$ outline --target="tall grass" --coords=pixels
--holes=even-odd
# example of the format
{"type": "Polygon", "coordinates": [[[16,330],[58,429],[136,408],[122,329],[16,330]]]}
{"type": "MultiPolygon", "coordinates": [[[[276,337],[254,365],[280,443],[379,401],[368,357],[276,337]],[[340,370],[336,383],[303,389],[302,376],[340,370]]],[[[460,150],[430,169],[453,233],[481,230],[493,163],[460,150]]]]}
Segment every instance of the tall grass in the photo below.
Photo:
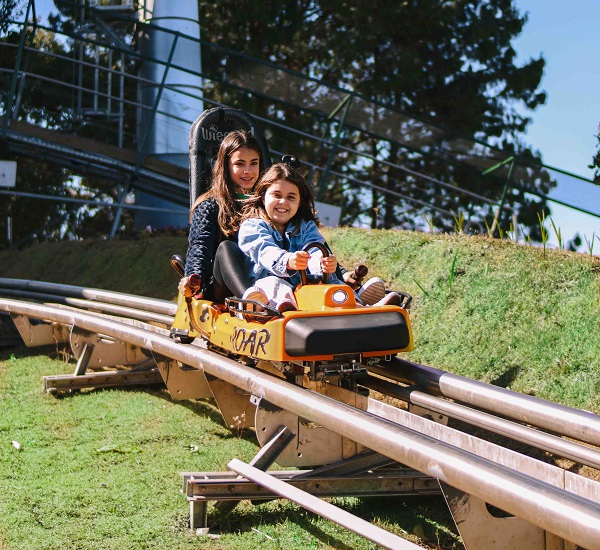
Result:
{"type": "Polygon", "coordinates": [[[596,237],[595,232],[593,232],[591,240],[588,240],[587,236],[585,234],[584,237],[590,257],[591,256],[593,256],[594,245],[595,235],[596,237]]]}
{"type": "Polygon", "coordinates": [[[545,222],[545,212],[541,212],[543,214],[537,213],[541,237],[541,241],[543,250],[545,256],[546,251],[546,247],[549,237],[549,233],[544,224],[545,222]]]}
{"type": "Polygon", "coordinates": [[[435,228],[433,216],[424,216],[425,221],[429,229],[430,234],[431,233],[435,233],[435,228]]]}
{"type": "Polygon", "coordinates": [[[458,250],[457,250],[454,255],[451,265],[449,274],[448,275],[448,281],[449,289],[451,289],[454,281],[455,272],[456,264],[458,257],[458,250]]]}
{"type": "Polygon", "coordinates": [[[461,234],[464,232],[465,222],[465,216],[464,212],[461,212],[453,216],[454,220],[454,228],[455,232],[461,234]]]}
{"type": "Polygon", "coordinates": [[[557,239],[559,251],[564,249],[564,245],[560,228],[557,228],[553,219],[551,218],[550,217],[550,221],[555,234],[557,239]]]}

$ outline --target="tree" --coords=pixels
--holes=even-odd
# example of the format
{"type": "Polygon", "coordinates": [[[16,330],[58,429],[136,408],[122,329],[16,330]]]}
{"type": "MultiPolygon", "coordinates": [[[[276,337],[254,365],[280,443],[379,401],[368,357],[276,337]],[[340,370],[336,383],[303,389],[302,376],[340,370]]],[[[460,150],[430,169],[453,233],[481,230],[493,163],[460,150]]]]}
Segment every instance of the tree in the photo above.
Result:
{"type": "MultiPolygon", "coordinates": [[[[416,228],[429,218],[438,228],[451,229],[457,214],[490,225],[495,210],[476,196],[507,206],[501,221],[505,230],[512,210],[536,237],[538,213],[548,208],[536,194],[545,195],[554,184],[541,168],[539,155],[523,143],[521,136],[530,120],[516,106],[534,109],[546,100],[539,87],[545,61],[540,57],[518,67],[511,43],[527,22],[510,0],[425,0],[374,4],[365,0],[272,0],[263,3],[252,0],[205,0],[199,3],[203,40],[273,63],[269,68],[246,57],[206,45],[203,49],[204,94],[209,99],[237,106],[257,116],[278,120],[301,131],[292,137],[276,125],[269,128],[267,136],[273,150],[302,153],[303,158],[328,169],[327,176],[314,176],[324,201],[344,206],[343,222],[392,227],[416,228]],[[481,171],[510,156],[519,160],[513,168],[507,163],[485,177],[481,171]],[[231,77],[246,77],[251,94],[227,83],[231,77]],[[335,156],[310,135],[340,144],[335,156]],[[341,109],[329,117],[339,103],[341,109]]],[[[115,129],[108,120],[86,118],[73,93],[68,97],[52,97],[43,85],[27,80],[19,117],[48,128],[108,142],[115,129]]],[[[78,39],[56,42],[50,33],[38,29],[30,38],[38,49],[93,63],[93,50],[75,48],[78,39]]],[[[70,194],[114,197],[115,189],[99,180],[88,178],[73,180],[69,172],[64,173],[70,194]]],[[[44,74],[61,75],[70,65],[34,54],[27,62],[44,64],[44,74]]],[[[71,2],[55,1],[63,14],[50,21],[58,30],[73,27],[71,2]]],[[[124,121],[128,145],[135,144],[136,116],[131,116],[124,121]]],[[[91,89],[92,71],[83,75],[83,87],[91,89]]],[[[133,105],[137,90],[132,87],[125,90],[133,105]]],[[[133,35],[144,25],[132,26],[124,31],[133,35]]],[[[14,68],[14,61],[0,60],[3,67],[14,68]]],[[[3,101],[10,101],[3,86],[3,101]]],[[[65,75],[65,82],[73,81],[73,75],[65,75]]],[[[7,40],[18,40],[17,35],[8,35],[7,40]]]]}
{"type": "MultiPolygon", "coordinates": [[[[5,225],[10,216],[13,226],[13,241],[18,242],[29,237],[43,240],[53,240],[60,236],[60,220],[64,219],[66,214],[65,205],[55,200],[34,200],[29,198],[9,196],[0,201],[0,225],[3,235],[6,235],[5,225]]],[[[16,188],[18,192],[41,194],[58,198],[69,196],[64,183],[70,179],[70,173],[58,166],[42,160],[16,156],[8,151],[8,147],[3,142],[2,159],[18,161],[16,188]]],[[[52,117],[52,99],[45,94],[42,86],[38,83],[23,96],[23,109],[28,121],[35,123],[42,121],[52,128],[59,116],[52,117]]],[[[5,69],[0,76],[1,87],[0,102],[3,113],[7,110],[15,60],[15,48],[1,48],[0,66],[5,69]]],[[[4,8],[3,16],[5,36],[2,42],[19,45],[20,32],[9,30],[9,20],[15,16],[19,8],[18,2],[9,2],[4,8]]],[[[30,36],[31,43],[40,48],[51,48],[59,52],[62,47],[55,42],[50,34],[39,30],[36,34],[30,36]]],[[[61,67],[58,63],[54,66],[45,68],[48,72],[55,71],[60,75],[61,67]]],[[[33,65],[38,64],[38,59],[27,59],[33,65]]]]}
{"type": "MultiPolygon", "coordinates": [[[[510,201],[523,196],[522,187],[545,194],[554,184],[538,167],[540,157],[521,142],[520,137],[530,120],[516,109],[519,104],[531,110],[546,102],[545,93],[539,87],[545,62],[541,56],[518,67],[511,41],[519,35],[527,21],[510,0],[427,0],[378,4],[365,0],[341,1],[337,0],[273,1],[266,6],[246,0],[215,0],[200,3],[202,36],[206,39],[315,77],[325,82],[351,90],[360,97],[371,99],[395,113],[408,113],[407,122],[394,127],[394,136],[386,142],[381,136],[369,135],[369,129],[376,121],[375,114],[353,108],[342,144],[363,151],[373,158],[372,164],[349,163],[342,154],[333,168],[338,171],[408,197],[413,212],[416,200],[447,211],[474,213],[477,209],[470,197],[448,192],[448,187],[428,183],[393,166],[400,166],[444,182],[457,182],[468,191],[476,190],[494,200],[499,200],[504,186],[506,171],[484,179],[471,162],[457,162],[456,136],[467,136],[495,144],[531,162],[526,169],[530,177],[507,196],[508,204],[518,210],[545,209],[544,200],[519,205],[510,201]],[[430,134],[430,142],[415,146],[412,134],[423,129],[430,134]]],[[[411,224],[409,217],[402,215],[407,203],[392,194],[374,192],[372,206],[379,209],[379,219],[386,227],[411,224]]],[[[370,211],[351,197],[358,193],[355,185],[338,182],[328,192],[334,195],[343,194],[348,203],[354,202],[355,209],[346,209],[346,221],[358,220],[359,210],[370,211]]],[[[437,213],[444,228],[452,224],[452,216],[437,213]]],[[[472,142],[470,151],[460,151],[463,157],[478,155],[472,142]]],[[[424,207],[420,212],[432,214],[431,208],[424,207]]],[[[283,109],[288,121],[290,110],[283,109]]],[[[480,218],[490,213],[478,212],[480,218]]]]}
{"type": "MultiPolygon", "coordinates": [[[[18,161],[16,191],[52,197],[46,200],[20,196],[12,196],[0,201],[0,231],[6,235],[5,225],[9,215],[13,221],[13,242],[18,243],[33,240],[55,240],[63,238],[95,237],[106,234],[111,226],[113,211],[109,209],[90,208],[70,199],[103,200],[116,200],[117,190],[113,182],[90,176],[84,177],[72,170],[47,161],[42,155],[32,158],[11,153],[7,144],[3,144],[2,158],[18,161]],[[104,224],[100,227],[99,220],[105,220],[104,224]]],[[[15,30],[7,33],[3,40],[4,44],[14,44],[12,48],[0,47],[0,67],[7,70],[0,72],[0,105],[4,113],[10,103],[16,111],[18,121],[41,126],[48,130],[86,137],[93,137],[98,140],[108,140],[115,131],[115,126],[91,127],[88,120],[79,116],[72,91],[67,87],[52,86],[43,80],[23,77],[17,110],[15,104],[17,100],[9,97],[15,64],[16,52],[21,36],[19,31],[15,30]]],[[[41,28],[28,32],[26,43],[29,47],[23,57],[22,63],[32,75],[51,75],[56,81],[69,83],[73,80],[72,66],[63,60],[72,54],[72,44],[65,41],[57,41],[53,33],[41,28]]],[[[124,215],[123,222],[126,226],[131,224],[130,217],[124,215]]],[[[92,53],[84,52],[90,65],[92,53]]],[[[94,77],[86,75],[87,80],[94,77]]]]}
{"type": "Polygon", "coordinates": [[[6,33],[9,28],[11,19],[22,15],[22,11],[21,7],[23,3],[23,0],[3,0],[2,4],[0,4],[0,33],[6,33]]]}
{"type": "Polygon", "coordinates": [[[598,149],[595,156],[593,157],[592,164],[588,167],[592,169],[596,168],[595,177],[594,181],[596,184],[600,184],[600,127],[599,125],[598,144],[598,149]]]}

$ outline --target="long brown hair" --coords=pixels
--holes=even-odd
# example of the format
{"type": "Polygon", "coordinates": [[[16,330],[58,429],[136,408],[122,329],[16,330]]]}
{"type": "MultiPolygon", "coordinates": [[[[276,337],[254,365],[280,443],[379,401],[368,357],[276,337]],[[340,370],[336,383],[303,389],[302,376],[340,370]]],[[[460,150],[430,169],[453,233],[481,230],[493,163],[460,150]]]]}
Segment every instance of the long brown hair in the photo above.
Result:
{"type": "Polygon", "coordinates": [[[244,201],[241,216],[241,221],[251,218],[261,218],[273,225],[265,209],[264,199],[269,187],[273,184],[280,180],[284,180],[295,185],[299,189],[300,202],[298,210],[289,223],[293,223],[296,227],[294,233],[299,231],[301,220],[308,221],[314,221],[319,227],[320,223],[315,214],[315,208],[314,197],[311,188],[307,185],[303,176],[288,164],[284,163],[279,163],[271,166],[260,178],[254,188],[252,196],[244,201]]]}
{"type": "Polygon", "coordinates": [[[202,202],[213,197],[219,206],[218,221],[221,230],[226,237],[233,235],[239,227],[240,219],[240,203],[235,194],[230,174],[228,161],[232,154],[239,149],[246,148],[254,150],[259,155],[261,172],[265,161],[261,156],[261,150],[258,140],[248,131],[236,130],[227,134],[221,144],[212,171],[212,179],[210,189],[196,200],[190,211],[190,223],[196,207],[202,202]]]}

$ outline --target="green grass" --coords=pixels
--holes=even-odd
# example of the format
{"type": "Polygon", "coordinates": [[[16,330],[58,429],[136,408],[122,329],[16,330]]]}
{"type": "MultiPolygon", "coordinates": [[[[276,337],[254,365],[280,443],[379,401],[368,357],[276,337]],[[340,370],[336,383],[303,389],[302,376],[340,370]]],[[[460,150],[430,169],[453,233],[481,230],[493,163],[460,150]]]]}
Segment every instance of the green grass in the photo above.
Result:
{"type": "MultiPolygon", "coordinates": [[[[241,437],[226,430],[219,413],[208,401],[172,402],[167,393],[146,389],[83,392],[60,400],[42,392],[42,375],[72,372],[73,364],[64,362],[57,350],[0,349],[0,549],[59,548],[125,549],[232,548],[373,548],[372,544],[292,504],[276,501],[253,507],[247,502],[223,519],[210,512],[209,525],[222,534],[219,539],[198,538],[188,530],[188,505],[181,493],[180,471],[222,471],[231,457],[249,461],[257,450],[251,432],[241,437]],[[199,451],[191,454],[189,444],[198,445],[199,451]],[[13,439],[23,445],[19,451],[12,445],[13,439]]],[[[411,316],[416,348],[407,359],[578,408],[600,413],[600,259],[591,255],[537,248],[489,238],[377,230],[325,229],[327,240],[344,266],[366,263],[372,276],[381,276],[391,287],[405,290],[415,296],[411,316]]],[[[168,263],[171,253],[185,254],[186,238],[159,238],[136,241],[105,241],[58,243],[33,247],[18,253],[0,252],[0,276],[26,278],[109,289],[168,299],[174,298],[178,277],[168,263]]],[[[398,534],[424,533],[430,548],[462,548],[448,512],[441,497],[401,499],[340,499],[334,502],[398,534]]]]}
{"type": "Polygon", "coordinates": [[[578,408],[600,412],[600,302],[600,259],[583,254],[536,248],[484,237],[347,229],[328,232],[328,240],[337,255],[349,265],[360,262],[371,266],[370,275],[379,275],[392,287],[407,291],[415,297],[411,318],[415,340],[415,350],[406,356],[410,360],[578,408]]]}
{"type": "MultiPolygon", "coordinates": [[[[0,354],[0,548],[13,550],[46,549],[175,549],[190,548],[235,549],[375,548],[372,543],[290,503],[279,501],[254,506],[245,502],[223,519],[210,512],[209,524],[213,533],[220,533],[220,539],[198,537],[188,529],[189,513],[187,502],[181,493],[181,471],[223,471],[232,457],[249,462],[257,450],[253,434],[248,430],[242,438],[226,429],[217,410],[207,401],[173,402],[166,392],[149,389],[86,391],[60,399],[43,393],[40,382],[44,375],[72,372],[73,365],[54,358],[55,349],[29,350],[23,347],[0,354]]],[[[337,499],[335,503],[389,530],[416,540],[411,531],[422,532],[433,543],[440,540],[446,548],[453,548],[458,540],[451,527],[452,523],[441,497],[388,500],[382,511],[380,499],[337,499]]]]}
{"type": "Polygon", "coordinates": [[[113,241],[99,240],[59,242],[33,246],[16,255],[6,251],[0,251],[0,276],[30,279],[114,290],[155,298],[172,299],[176,297],[179,277],[169,263],[171,255],[178,254],[185,256],[187,245],[187,238],[161,237],[127,241],[113,241]]]}

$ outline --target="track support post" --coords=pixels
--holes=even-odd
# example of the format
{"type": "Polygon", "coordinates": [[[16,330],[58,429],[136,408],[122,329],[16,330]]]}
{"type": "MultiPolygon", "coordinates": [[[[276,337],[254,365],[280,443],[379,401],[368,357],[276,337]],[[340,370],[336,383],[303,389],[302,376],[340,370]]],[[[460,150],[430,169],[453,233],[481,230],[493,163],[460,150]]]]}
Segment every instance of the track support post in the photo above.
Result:
{"type": "MultiPolygon", "coordinates": [[[[266,471],[276,460],[280,454],[294,438],[296,436],[285,426],[280,426],[276,432],[267,444],[261,448],[249,465],[262,471],[266,471]]],[[[240,500],[230,500],[226,501],[219,501],[215,503],[215,508],[223,514],[229,513],[236,507],[240,500]]]]}
{"type": "Polygon", "coordinates": [[[208,526],[208,501],[204,500],[189,500],[190,512],[190,529],[195,530],[200,535],[208,534],[209,529],[208,526]]]}
{"type": "Polygon", "coordinates": [[[87,371],[92,354],[94,350],[94,344],[85,343],[82,351],[77,361],[76,366],[74,370],[74,376],[80,376],[84,375],[87,371]]]}

